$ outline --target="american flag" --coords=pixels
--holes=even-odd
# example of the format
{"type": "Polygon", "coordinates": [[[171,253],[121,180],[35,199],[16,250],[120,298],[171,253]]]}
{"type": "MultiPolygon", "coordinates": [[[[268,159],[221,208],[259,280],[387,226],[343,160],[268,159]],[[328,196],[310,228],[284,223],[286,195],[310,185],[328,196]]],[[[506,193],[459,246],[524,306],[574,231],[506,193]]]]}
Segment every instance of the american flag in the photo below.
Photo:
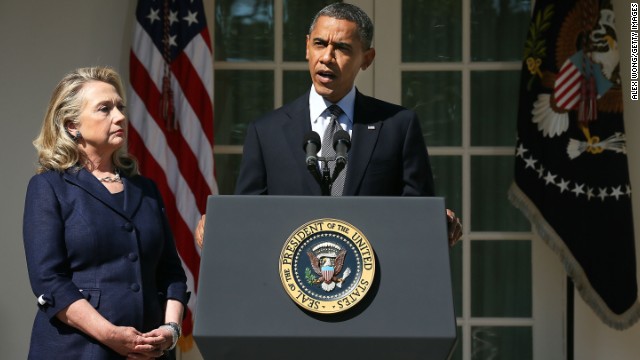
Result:
{"type": "Polygon", "coordinates": [[[139,161],[141,173],[156,182],[163,196],[167,213],[181,259],[188,278],[188,284],[192,294],[183,325],[183,337],[179,344],[184,352],[189,350],[193,344],[192,331],[198,280],[200,256],[193,239],[193,231],[201,214],[205,213],[207,195],[218,193],[214,176],[213,143],[213,77],[211,45],[202,1],[138,0],[133,42],[130,55],[129,128],[129,148],[139,161]]]}

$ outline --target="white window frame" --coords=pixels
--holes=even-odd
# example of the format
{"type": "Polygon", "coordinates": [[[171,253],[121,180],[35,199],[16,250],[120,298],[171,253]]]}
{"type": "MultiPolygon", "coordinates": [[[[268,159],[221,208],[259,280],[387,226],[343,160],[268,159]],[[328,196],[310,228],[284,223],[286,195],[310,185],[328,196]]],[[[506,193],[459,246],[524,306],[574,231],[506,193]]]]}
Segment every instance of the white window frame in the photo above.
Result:
{"type": "MultiPolygon", "coordinates": [[[[519,232],[470,232],[471,186],[470,177],[471,155],[491,155],[512,156],[514,149],[506,147],[472,147],[470,122],[471,72],[478,70],[520,70],[521,62],[471,62],[470,41],[471,0],[462,0],[462,61],[447,63],[421,63],[401,64],[401,1],[377,0],[351,0],[354,4],[359,6],[371,16],[376,27],[374,42],[376,57],[372,66],[358,75],[356,86],[364,93],[396,104],[401,104],[401,71],[460,71],[462,75],[462,147],[432,147],[428,149],[432,156],[453,155],[462,157],[462,210],[456,211],[462,215],[464,231],[463,240],[458,246],[463,246],[463,291],[462,314],[458,314],[457,323],[463,330],[457,346],[462,346],[464,360],[471,360],[471,326],[533,326],[533,356],[534,360],[564,359],[566,352],[565,318],[566,306],[566,276],[557,257],[536,234],[519,232]],[[470,241],[521,240],[531,241],[532,255],[532,319],[510,318],[471,318],[470,241]]],[[[214,62],[214,69],[219,70],[245,69],[274,71],[274,108],[282,105],[283,74],[284,70],[307,70],[305,62],[282,62],[283,0],[274,0],[275,48],[275,58],[273,62],[244,62],[240,63],[214,62]]],[[[214,145],[214,154],[242,154],[242,146],[214,145]]],[[[214,7],[215,1],[204,3],[213,40],[214,7]]],[[[184,360],[200,359],[198,351],[193,351],[177,357],[184,360]]],[[[300,43],[300,51],[304,51],[304,44],[300,43]]]]}
{"type": "Polygon", "coordinates": [[[565,346],[566,276],[557,257],[536,234],[529,232],[470,232],[471,204],[471,156],[483,155],[513,156],[514,149],[510,147],[483,147],[471,146],[471,71],[521,70],[521,62],[471,62],[471,0],[462,0],[462,62],[401,63],[401,26],[402,22],[401,1],[369,0],[368,11],[373,17],[377,29],[374,41],[376,56],[372,69],[373,83],[367,78],[364,83],[371,87],[369,95],[394,103],[401,104],[401,71],[460,71],[462,76],[462,147],[430,147],[429,152],[432,156],[447,155],[462,156],[462,216],[464,232],[463,241],[457,246],[463,246],[463,291],[462,314],[458,314],[457,322],[462,331],[458,346],[462,346],[464,360],[471,360],[471,328],[475,326],[532,326],[532,336],[533,360],[565,359],[565,346]],[[532,256],[532,315],[531,319],[513,318],[471,318],[471,257],[471,241],[488,241],[492,240],[523,240],[531,242],[532,256]]]}

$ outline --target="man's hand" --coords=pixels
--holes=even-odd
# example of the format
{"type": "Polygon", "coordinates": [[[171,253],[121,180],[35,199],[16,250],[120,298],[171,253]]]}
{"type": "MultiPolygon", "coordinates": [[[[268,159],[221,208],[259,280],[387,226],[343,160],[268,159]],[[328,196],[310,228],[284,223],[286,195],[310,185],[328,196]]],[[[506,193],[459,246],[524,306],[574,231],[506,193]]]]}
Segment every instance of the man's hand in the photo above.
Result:
{"type": "Polygon", "coordinates": [[[198,246],[202,249],[203,245],[204,237],[204,228],[205,224],[206,214],[203,214],[197,225],[197,226],[194,232],[194,238],[198,246]]]}
{"type": "Polygon", "coordinates": [[[446,213],[448,229],[448,239],[450,247],[452,247],[458,242],[462,235],[462,226],[461,221],[455,214],[452,210],[446,209],[446,213]]]}

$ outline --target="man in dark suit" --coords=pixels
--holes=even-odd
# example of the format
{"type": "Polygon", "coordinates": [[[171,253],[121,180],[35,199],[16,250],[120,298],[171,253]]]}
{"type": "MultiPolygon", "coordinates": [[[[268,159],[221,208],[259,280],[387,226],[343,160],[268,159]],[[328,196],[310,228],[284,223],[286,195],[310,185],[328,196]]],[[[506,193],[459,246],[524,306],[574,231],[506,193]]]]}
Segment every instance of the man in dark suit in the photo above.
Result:
{"type": "MultiPolygon", "coordinates": [[[[244,146],[242,162],[235,194],[249,195],[321,195],[321,187],[306,166],[303,140],[312,130],[323,136],[333,120],[330,108],[334,104],[340,108],[336,114],[340,127],[352,136],[344,185],[333,185],[332,195],[387,196],[434,196],[433,180],[429,159],[417,116],[414,111],[361,94],[354,85],[357,74],[372,64],[376,50],[372,47],[373,25],[369,17],[359,8],[351,4],[335,3],[322,9],[313,19],[306,42],[306,56],[313,85],[306,94],[258,119],[248,127],[244,146]]],[[[448,209],[447,216],[450,226],[450,243],[454,244],[462,234],[459,219],[448,209]]],[[[201,243],[204,228],[202,220],[196,230],[196,240],[201,243]]],[[[326,156],[324,145],[332,139],[329,135],[323,142],[322,156],[326,156]]]]}
{"type": "Polygon", "coordinates": [[[292,102],[260,118],[248,127],[240,173],[236,189],[236,194],[305,195],[321,195],[321,188],[305,166],[305,155],[302,146],[305,135],[313,130],[323,137],[330,114],[326,109],[333,104],[339,105],[343,112],[338,119],[342,128],[351,133],[352,145],[349,155],[343,195],[434,196],[432,175],[427,153],[417,116],[413,111],[363,95],[353,86],[359,70],[368,68],[375,58],[375,49],[371,47],[373,28],[371,21],[362,10],[350,4],[338,3],[328,6],[318,13],[313,21],[306,42],[306,55],[313,84],[309,92],[292,102]]]}

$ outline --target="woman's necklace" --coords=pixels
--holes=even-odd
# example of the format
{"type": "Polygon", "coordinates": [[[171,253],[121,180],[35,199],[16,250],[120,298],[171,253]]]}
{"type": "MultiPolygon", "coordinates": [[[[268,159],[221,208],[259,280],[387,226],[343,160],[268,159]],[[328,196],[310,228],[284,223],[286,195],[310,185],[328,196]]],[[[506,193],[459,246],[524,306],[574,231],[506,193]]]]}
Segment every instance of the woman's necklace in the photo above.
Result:
{"type": "Polygon", "coordinates": [[[97,177],[97,178],[100,182],[109,183],[122,183],[122,182],[118,169],[114,170],[115,176],[111,177],[112,176],[101,177],[97,177]]]}

